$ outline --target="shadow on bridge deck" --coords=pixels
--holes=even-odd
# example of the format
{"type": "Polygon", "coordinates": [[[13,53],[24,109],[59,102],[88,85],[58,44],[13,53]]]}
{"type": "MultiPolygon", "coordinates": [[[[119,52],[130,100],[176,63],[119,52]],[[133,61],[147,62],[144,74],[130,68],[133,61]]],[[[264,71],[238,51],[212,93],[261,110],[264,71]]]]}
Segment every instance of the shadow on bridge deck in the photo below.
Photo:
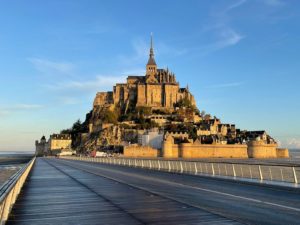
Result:
{"type": "Polygon", "coordinates": [[[177,201],[142,190],[134,188],[128,185],[114,181],[98,175],[89,173],[66,165],[56,160],[38,158],[29,177],[22,190],[7,222],[7,224],[70,224],[128,224],[132,225],[137,224],[240,224],[237,222],[223,217],[177,201]]]}

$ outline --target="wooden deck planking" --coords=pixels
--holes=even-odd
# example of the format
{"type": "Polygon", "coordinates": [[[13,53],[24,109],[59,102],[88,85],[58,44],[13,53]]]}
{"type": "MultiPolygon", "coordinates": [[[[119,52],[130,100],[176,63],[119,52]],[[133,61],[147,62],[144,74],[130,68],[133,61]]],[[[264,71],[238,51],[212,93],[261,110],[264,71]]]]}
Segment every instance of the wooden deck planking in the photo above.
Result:
{"type": "Polygon", "coordinates": [[[32,171],[14,207],[7,224],[72,224],[128,224],[132,225],[137,224],[239,224],[236,222],[197,208],[192,207],[170,199],[141,190],[132,187],[91,173],[68,166],[56,160],[46,159],[39,158],[34,166],[32,171]]]}

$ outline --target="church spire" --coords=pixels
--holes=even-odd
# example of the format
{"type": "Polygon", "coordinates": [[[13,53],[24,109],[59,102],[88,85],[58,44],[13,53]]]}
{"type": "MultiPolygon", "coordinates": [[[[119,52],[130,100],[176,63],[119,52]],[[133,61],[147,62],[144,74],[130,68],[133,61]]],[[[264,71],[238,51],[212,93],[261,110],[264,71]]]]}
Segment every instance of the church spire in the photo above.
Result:
{"type": "Polygon", "coordinates": [[[149,59],[147,65],[156,65],[156,63],[154,57],[153,42],[153,36],[151,32],[150,50],[149,59]]]}
{"type": "Polygon", "coordinates": [[[157,77],[155,77],[157,73],[157,66],[154,58],[153,41],[152,34],[151,32],[150,48],[150,52],[148,61],[146,67],[146,83],[158,83],[157,77]]]}

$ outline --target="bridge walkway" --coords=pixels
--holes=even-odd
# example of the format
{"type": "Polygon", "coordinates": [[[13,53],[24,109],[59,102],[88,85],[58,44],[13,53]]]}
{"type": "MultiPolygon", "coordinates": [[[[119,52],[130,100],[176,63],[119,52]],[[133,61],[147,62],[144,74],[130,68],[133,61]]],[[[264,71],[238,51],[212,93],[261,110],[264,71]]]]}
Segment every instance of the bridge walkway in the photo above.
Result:
{"type": "Polygon", "coordinates": [[[224,217],[176,200],[142,189],[137,188],[129,184],[104,177],[98,174],[75,168],[68,165],[59,160],[51,159],[38,158],[13,208],[7,224],[26,224],[30,225],[41,224],[61,224],[59,225],[68,224],[128,224],[132,225],[137,224],[241,224],[238,222],[224,217]]]}

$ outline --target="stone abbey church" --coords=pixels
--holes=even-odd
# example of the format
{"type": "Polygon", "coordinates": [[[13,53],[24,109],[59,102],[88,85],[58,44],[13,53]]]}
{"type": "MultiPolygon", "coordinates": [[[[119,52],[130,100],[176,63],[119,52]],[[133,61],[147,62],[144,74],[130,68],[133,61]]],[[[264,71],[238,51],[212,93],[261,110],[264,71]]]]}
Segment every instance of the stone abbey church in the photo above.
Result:
{"type": "Polygon", "coordinates": [[[183,99],[188,99],[192,105],[195,105],[195,101],[193,95],[189,91],[188,87],[184,88],[180,88],[179,84],[176,80],[175,75],[167,69],[158,69],[154,57],[154,53],[152,41],[152,36],[151,38],[151,42],[149,58],[146,68],[146,72],[145,76],[127,76],[127,83],[118,83],[113,87],[113,91],[105,92],[98,92],[93,103],[94,107],[101,106],[117,106],[121,108],[126,112],[129,107],[137,107],[141,106],[150,107],[153,109],[166,109],[172,111],[174,107],[174,104],[183,99]]]}

